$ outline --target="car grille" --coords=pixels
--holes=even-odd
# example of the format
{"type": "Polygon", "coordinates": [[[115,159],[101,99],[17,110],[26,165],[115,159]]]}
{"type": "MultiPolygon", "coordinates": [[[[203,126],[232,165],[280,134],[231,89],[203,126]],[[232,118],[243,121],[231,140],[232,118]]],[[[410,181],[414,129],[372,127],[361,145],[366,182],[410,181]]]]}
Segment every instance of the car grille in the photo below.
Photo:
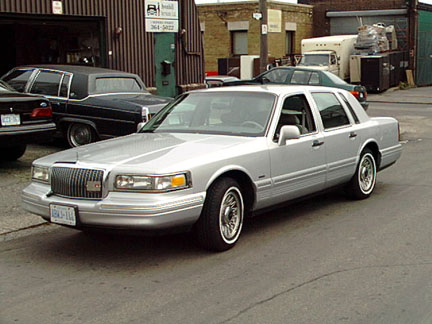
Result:
{"type": "Polygon", "coordinates": [[[80,168],[58,167],[53,167],[51,174],[51,191],[55,194],[67,197],[76,198],[98,199],[102,198],[103,170],[86,169],[80,168]]]}

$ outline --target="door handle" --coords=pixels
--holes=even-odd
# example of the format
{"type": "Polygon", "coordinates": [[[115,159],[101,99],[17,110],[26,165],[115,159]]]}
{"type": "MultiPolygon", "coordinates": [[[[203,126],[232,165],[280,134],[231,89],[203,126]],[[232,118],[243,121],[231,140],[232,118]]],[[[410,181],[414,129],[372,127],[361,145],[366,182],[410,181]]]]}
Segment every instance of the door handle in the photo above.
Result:
{"type": "Polygon", "coordinates": [[[312,144],[312,147],[318,147],[324,144],[324,142],[322,141],[314,140],[312,144]]]}
{"type": "Polygon", "coordinates": [[[351,132],[349,136],[349,138],[353,138],[357,137],[357,133],[353,132],[351,132]]]}

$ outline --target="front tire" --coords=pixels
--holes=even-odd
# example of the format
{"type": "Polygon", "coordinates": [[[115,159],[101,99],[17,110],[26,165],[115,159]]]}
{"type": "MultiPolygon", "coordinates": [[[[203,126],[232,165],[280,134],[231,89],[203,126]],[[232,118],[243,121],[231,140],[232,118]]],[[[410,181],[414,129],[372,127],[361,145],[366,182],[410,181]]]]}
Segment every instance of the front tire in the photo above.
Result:
{"type": "Polygon", "coordinates": [[[96,137],[94,129],[90,126],[86,124],[78,123],[71,123],[68,127],[66,136],[70,147],[75,147],[83,145],[88,144],[96,140],[96,137]]]}
{"type": "Polygon", "coordinates": [[[360,160],[356,170],[355,174],[348,185],[348,193],[351,198],[359,200],[368,198],[372,193],[375,187],[376,181],[376,162],[375,157],[373,153],[370,149],[366,148],[362,152],[360,156],[360,160]]]}
{"type": "Polygon", "coordinates": [[[215,251],[224,251],[233,247],[238,240],[242,230],[244,215],[244,209],[243,196],[239,184],[233,178],[222,178],[216,182],[209,188],[202,212],[199,221],[195,224],[194,231],[199,245],[208,250],[215,251]]]}

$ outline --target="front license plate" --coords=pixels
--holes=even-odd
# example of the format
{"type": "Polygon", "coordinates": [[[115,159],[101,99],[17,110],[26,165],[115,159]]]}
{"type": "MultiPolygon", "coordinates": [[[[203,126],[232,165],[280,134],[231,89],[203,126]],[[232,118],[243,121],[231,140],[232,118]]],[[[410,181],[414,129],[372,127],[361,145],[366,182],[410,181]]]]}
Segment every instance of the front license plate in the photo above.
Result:
{"type": "Polygon", "coordinates": [[[11,126],[20,125],[21,121],[20,120],[20,115],[18,114],[2,114],[1,117],[1,125],[4,126],[11,126]]]}
{"type": "Polygon", "coordinates": [[[76,208],[74,207],[61,205],[51,204],[50,207],[50,219],[52,223],[54,223],[72,226],[76,226],[77,221],[75,220],[77,219],[76,214],[76,208]]]}

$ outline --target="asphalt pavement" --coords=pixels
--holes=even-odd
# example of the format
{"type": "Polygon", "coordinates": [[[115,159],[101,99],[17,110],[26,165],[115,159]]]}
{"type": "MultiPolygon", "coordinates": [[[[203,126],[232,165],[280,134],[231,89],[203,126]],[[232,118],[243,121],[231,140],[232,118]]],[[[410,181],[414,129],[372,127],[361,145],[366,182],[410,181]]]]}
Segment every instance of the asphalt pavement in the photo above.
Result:
{"type": "MultiPolygon", "coordinates": [[[[399,104],[373,101],[368,112],[370,116],[394,116],[401,122],[403,155],[395,165],[379,173],[375,191],[369,199],[358,201],[348,200],[338,192],[333,192],[288,206],[249,220],[236,247],[224,253],[209,253],[196,247],[187,234],[151,238],[102,235],[92,236],[55,225],[43,225],[38,218],[20,210],[19,190],[30,181],[29,169],[32,159],[63,148],[33,146],[20,161],[0,166],[1,180],[0,226],[8,227],[0,246],[0,323],[269,323],[368,323],[379,324],[432,323],[432,222],[430,217],[432,188],[432,105],[412,103],[399,104]]],[[[388,97],[428,97],[428,88],[393,91],[388,97]]]]}

